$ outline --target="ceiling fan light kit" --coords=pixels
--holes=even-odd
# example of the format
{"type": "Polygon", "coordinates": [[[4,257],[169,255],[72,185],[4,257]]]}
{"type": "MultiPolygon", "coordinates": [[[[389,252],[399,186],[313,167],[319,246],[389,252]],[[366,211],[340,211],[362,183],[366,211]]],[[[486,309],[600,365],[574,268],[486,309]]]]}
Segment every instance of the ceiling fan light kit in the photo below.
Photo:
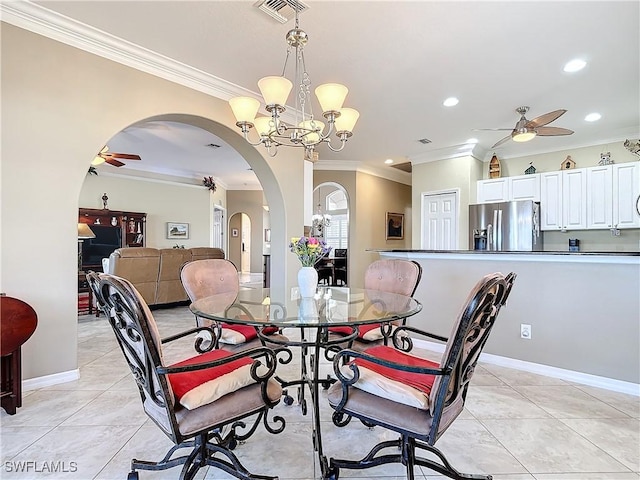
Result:
{"type": "MultiPolygon", "coordinates": [[[[556,110],[539,116],[531,120],[527,120],[525,116],[529,109],[527,105],[516,108],[516,112],[521,116],[510,134],[497,142],[490,148],[495,148],[501,145],[511,139],[516,142],[526,142],[531,140],[537,136],[550,136],[569,135],[575,132],[571,130],[558,127],[550,127],[546,126],[567,112],[563,109],[556,110]]],[[[508,129],[484,129],[487,130],[510,130],[508,129]]]]}
{"type": "Polygon", "coordinates": [[[317,145],[324,143],[334,152],[341,151],[352,133],[360,113],[353,108],[343,108],[343,104],[348,93],[348,87],[335,83],[329,83],[318,86],[314,91],[323,111],[323,116],[327,124],[326,131],[324,122],[315,119],[311,103],[310,79],[306,69],[304,57],[304,47],[308,41],[308,36],[299,26],[296,10],[295,27],[287,33],[286,38],[288,46],[282,76],[268,76],[259,80],[258,84],[266,109],[270,116],[256,116],[260,107],[260,102],[252,97],[234,97],[228,101],[236,119],[236,124],[240,129],[245,139],[253,146],[264,145],[271,157],[276,155],[278,146],[301,147],[305,149],[305,158],[311,158],[317,145]],[[291,125],[280,118],[286,109],[285,104],[294,85],[296,89],[294,112],[295,120],[291,125]],[[288,58],[295,51],[295,83],[285,78],[288,58]],[[330,143],[330,134],[335,133],[340,142],[339,146],[335,146],[330,143]],[[253,142],[249,139],[250,130],[255,127],[258,137],[257,141],[253,142]]]}

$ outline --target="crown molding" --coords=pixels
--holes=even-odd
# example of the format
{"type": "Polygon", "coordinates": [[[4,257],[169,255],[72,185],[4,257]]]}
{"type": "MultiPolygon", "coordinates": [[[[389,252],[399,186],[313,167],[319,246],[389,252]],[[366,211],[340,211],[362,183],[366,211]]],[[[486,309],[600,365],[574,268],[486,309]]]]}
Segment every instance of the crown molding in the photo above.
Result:
{"type": "Polygon", "coordinates": [[[401,171],[387,166],[379,168],[356,161],[349,162],[345,161],[325,160],[320,160],[314,164],[314,170],[335,171],[352,171],[364,173],[411,186],[412,184],[412,177],[410,173],[401,171]]]}
{"type": "Polygon", "coordinates": [[[477,144],[462,144],[433,150],[420,154],[409,157],[409,158],[413,165],[421,164],[443,160],[470,156],[479,159],[483,158],[488,154],[487,150],[477,144]]]}
{"type": "Polygon", "coordinates": [[[124,65],[185,86],[218,98],[226,100],[238,95],[249,96],[262,100],[256,93],[212,75],[87,25],[28,1],[0,3],[0,12],[2,21],[124,65]]]}

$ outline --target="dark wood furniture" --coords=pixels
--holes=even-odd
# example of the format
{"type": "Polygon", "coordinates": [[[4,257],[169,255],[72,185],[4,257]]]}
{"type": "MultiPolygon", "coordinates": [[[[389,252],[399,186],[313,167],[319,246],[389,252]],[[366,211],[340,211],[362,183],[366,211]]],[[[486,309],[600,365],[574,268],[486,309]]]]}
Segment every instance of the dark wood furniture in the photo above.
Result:
{"type": "MultiPolygon", "coordinates": [[[[146,213],[98,209],[80,208],[79,211],[78,223],[83,223],[88,224],[90,228],[98,227],[93,231],[98,236],[101,234],[97,231],[108,231],[110,228],[118,231],[120,240],[118,245],[113,244],[113,249],[103,256],[108,257],[111,252],[117,248],[128,247],[146,247],[146,213]]],[[[102,268],[101,261],[94,258],[85,258],[83,254],[82,265],[82,270],[88,270],[101,271],[102,268]]],[[[90,239],[83,242],[95,243],[98,240],[90,239]]]]}
{"type": "MultiPolygon", "coordinates": [[[[102,258],[107,258],[115,249],[125,247],[144,247],[146,243],[146,213],[101,209],[79,208],[78,223],[88,224],[97,238],[82,240],[79,246],[82,252],[81,256],[82,260],[78,276],[78,294],[88,293],[88,311],[79,311],[78,314],[93,313],[93,296],[86,279],[86,272],[91,271],[102,272],[102,258]]],[[[99,316],[99,309],[96,308],[96,316],[99,316]]]]}
{"type": "Polygon", "coordinates": [[[0,295],[0,342],[0,369],[1,373],[0,386],[0,404],[10,416],[16,414],[16,409],[22,405],[21,372],[21,347],[31,336],[37,327],[37,314],[31,306],[16,298],[0,295]]]}

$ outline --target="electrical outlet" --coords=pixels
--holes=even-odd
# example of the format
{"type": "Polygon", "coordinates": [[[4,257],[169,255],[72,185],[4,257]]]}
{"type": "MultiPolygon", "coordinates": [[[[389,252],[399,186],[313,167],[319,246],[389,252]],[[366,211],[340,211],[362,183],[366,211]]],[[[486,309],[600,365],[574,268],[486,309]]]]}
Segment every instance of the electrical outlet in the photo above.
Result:
{"type": "Polygon", "coordinates": [[[521,338],[526,339],[531,339],[531,325],[527,324],[521,324],[521,338]]]}

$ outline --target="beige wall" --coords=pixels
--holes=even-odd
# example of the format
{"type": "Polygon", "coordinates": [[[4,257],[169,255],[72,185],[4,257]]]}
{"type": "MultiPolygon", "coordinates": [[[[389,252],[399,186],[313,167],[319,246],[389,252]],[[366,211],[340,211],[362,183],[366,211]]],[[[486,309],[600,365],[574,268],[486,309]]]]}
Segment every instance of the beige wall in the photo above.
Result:
{"type": "Polygon", "coordinates": [[[458,228],[459,232],[459,249],[466,250],[468,246],[468,205],[475,202],[476,181],[480,179],[481,169],[481,162],[470,156],[412,165],[412,202],[414,206],[412,220],[413,226],[412,245],[407,248],[421,249],[422,208],[421,210],[422,197],[424,194],[448,191],[458,191],[460,199],[458,228]]]}
{"type": "MultiPolygon", "coordinates": [[[[147,213],[146,232],[146,246],[157,248],[171,248],[177,244],[187,247],[210,246],[211,219],[210,212],[210,197],[209,190],[201,186],[183,185],[99,175],[87,175],[83,184],[79,199],[79,206],[87,208],[102,208],[101,195],[106,192],[109,197],[108,206],[110,210],[121,210],[147,213]],[[166,222],[189,223],[189,239],[177,241],[166,238],[166,222]]],[[[225,195],[224,189],[218,187],[215,195],[225,195]]]]}
{"type": "MultiPolygon", "coordinates": [[[[576,163],[576,168],[585,168],[598,165],[601,153],[610,152],[612,160],[616,163],[624,163],[634,161],[638,161],[638,157],[624,148],[623,141],[618,141],[607,144],[559,151],[543,154],[527,156],[517,158],[501,159],[498,154],[501,165],[501,176],[505,177],[522,175],[532,161],[537,173],[556,171],[560,170],[561,164],[569,154],[576,163]]],[[[489,178],[488,173],[489,166],[488,162],[483,164],[481,180],[489,178]]],[[[544,138],[532,140],[543,142],[544,138]]]]}
{"type": "MultiPolygon", "coordinates": [[[[287,239],[302,230],[303,216],[301,199],[303,194],[302,164],[297,153],[284,149],[273,159],[247,144],[238,132],[230,109],[225,101],[130,68],[4,23],[1,30],[2,164],[1,168],[0,213],[2,228],[0,235],[0,291],[22,299],[33,306],[38,314],[38,329],[23,348],[23,379],[52,375],[72,375],[77,368],[77,258],[77,212],[81,190],[92,158],[114,134],[135,122],[156,117],[187,122],[214,132],[243,156],[261,180],[271,211],[272,239],[272,278],[276,278],[275,288],[283,288],[288,278],[295,278],[298,267],[288,253],[287,239]],[[46,248],[41,240],[46,234],[46,248]]],[[[120,192],[110,190],[109,195],[115,202],[120,192]]]]}

